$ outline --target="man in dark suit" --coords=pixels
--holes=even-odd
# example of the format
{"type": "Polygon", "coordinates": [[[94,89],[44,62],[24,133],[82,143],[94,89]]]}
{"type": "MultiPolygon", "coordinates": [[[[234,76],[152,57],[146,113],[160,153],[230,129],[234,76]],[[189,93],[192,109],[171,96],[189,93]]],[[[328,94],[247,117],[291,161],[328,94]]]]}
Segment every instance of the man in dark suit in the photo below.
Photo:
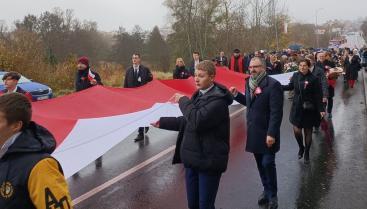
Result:
{"type": "MultiPolygon", "coordinates": [[[[124,88],[133,88],[142,86],[153,80],[153,77],[151,71],[150,73],[150,69],[142,65],[141,64],[141,59],[140,54],[136,53],[135,52],[132,56],[132,63],[133,65],[126,70],[125,78],[124,83],[124,88]]],[[[138,135],[135,139],[136,142],[144,140],[145,137],[144,132],[146,133],[149,129],[148,127],[139,127],[138,135]]]]}
{"type": "Polygon", "coordinates": [[[193,56],[192,54],[193,59],[190,65],[189,71],[190,71],[191,76],[194,76],[195,69],[197,64],[199,64],[202,60],[200,56],[200,53],[197,51],[193,52],[193,56]]]}
{"type": "Polygon", "coordinates": [[[3,94],[15,92],[23,94],[30,100],[28,101],[32,101],[32,97],[31,93],[24,90],[20,87],[18,85],[19,79],[20,81],[21,76],[19,73],[15,72],[9,72],[5,74],[2,79],[5,87],[0,93],[1,94],[3,94]]]}
{"type": "Polygon", "coordinates": [[[221,51],[220,54],[216,59],[220,64],[221,66],[225,66],[228,67],[228,59],[225,55],[223,51],[221,51]]]}
{"type": "Polygon", "coordinates": [[[255,158],[264,190],[260,196],[258,202],[259,205],[268,205],[268,209],[275,209],[278,207],[277,192],[277,181],[275,159],[275,155],[279,150],[280,146],[280,129],[283,113],[283,91],[280,83],[266,74],[266,64],[263,58],[255,57],[251,60],[249,68],[251,75],[247,80],[246,83],[245,95],[239,93],[235,87],[231,87],[230,90],[233,95],[235,100],[244,105],[247,106],[247,132],[246,151],[253,153],[255,158]]]}
{"type": "Polygon", "coordinates": [[[281,61],[278,61],[276,52],[272,52],[270,55],[270,59],[267,62],[267,68],[266,70],[268,75],[272,75],[281,74],[283,72],[283,68],[280,62],[281,61]]]}

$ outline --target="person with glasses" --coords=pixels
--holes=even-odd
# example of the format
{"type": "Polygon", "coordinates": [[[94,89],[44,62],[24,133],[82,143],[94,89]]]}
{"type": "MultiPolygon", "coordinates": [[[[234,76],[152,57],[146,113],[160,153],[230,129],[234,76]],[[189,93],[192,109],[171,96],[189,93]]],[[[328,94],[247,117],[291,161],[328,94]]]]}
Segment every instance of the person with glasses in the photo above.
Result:
{"type": "Polygon", "coordinates": [[[277,190],[277,178],[275,160],[275,156],[280,148],[280,130],[283,114],[283,91],[280,83],[276,80],[268,76],[266,72],[266,64],[264,59],[260,57],[254,57],[250,62],[249,68],[250,76],[246,81],[245,86],[245,94],[240,93],[235,87],[230,87],[230,91],[233,95],[235,100],[241,104],[247,106],[247,130],[246,151],[254,154],[262,184],[264,189],[258,200],[258,205],[265,206],[270,209],[275,209],[278,207],[277,190]]]}

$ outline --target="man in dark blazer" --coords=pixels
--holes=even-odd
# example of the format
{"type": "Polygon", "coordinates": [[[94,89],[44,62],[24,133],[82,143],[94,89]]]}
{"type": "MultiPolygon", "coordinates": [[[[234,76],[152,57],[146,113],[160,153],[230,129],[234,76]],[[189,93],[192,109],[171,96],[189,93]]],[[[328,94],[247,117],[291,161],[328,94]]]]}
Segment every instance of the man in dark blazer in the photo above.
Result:
{"type": "Polygon", "coordinates": [[[228,67],[228,59],[225,55],[223,51],[221,51],[220,54],[216,59],[220,64],[221,66],[225,66],[228,67]]]}
{"type": "Polygon", "coordinates": [[[140,54],[136,53],[132,55],[132,61],[133,65],[129,67],[126,71],[124,83],[124,88],[133,88],[142,86],[153,80],[153,77],[151,72],[149,68],[142,65],[141,64],[141,59],[140,54]]]}
{"type": "Polygon", "coordinates": [[[200,53],[198,51],[194,51],[192,56],[193,58],[193,59],[190,64],[189,69],[191,77],[192,76],[194,76],[195,69],[197,64],[199,64],[202,60],[200,56],[200,53]]]}
{"type": "Polygon", "coordinates": [[[267,68],[266,70],[268,75],[272,75],[281,74],[283,72],[283,68],[281,63],[280,62],[277,58],[277,56],[276,52],[272,52],[270,55],[270,59],[267,62],[267,68]]]}
{"type": "Polygon", "coordinates": [[[259,57],[255,57],[251,60],[249,68],[251,75],[246,81],[245,95],[239,93],[235,87],[231,87],[230,90],[233,95],[235,100],[244,105],[247,106],[247,132],[246,151],[253,153],[255,158],[264,190],[260,196],[258,202],[259,205],[268,205],[268,209],[275,209],[278,207],[277,192],[277,181],[275,159],[275,154],[279,151],[280,145],[280,129],[283,113],[283,91],[280,83],[266,74],[266,65],[265,60],[259,57]]]}
{"type": "Polygon", "coordinates": [[[0,95],[3,94],[11,93],[15,92],[23,94],[31,101],[33,100],[31,93],[24,90],[20,87],[18,85],[19,80],[21,79],[21,75],[19,73],[15,72],[9,72],[5,74],[2,79],[5,87],[0,93],[0,95]]]}
{"type": "MultiPolygon", "coordinates": [[[[151,71],[150,73],[150,69],[142,65],[141,64],[141,59],[140,54],[136,53],[135,52],[132,56],[132,63],[133,65],[126,70],[125,78],[124,83],[124,88],[133,88],[142,86],[153,80],[153,77],[151,71]]],[[[144,132],[146,133],[149,129],[148,127],[139,127],[138,135],[135,139],[136,142],[144,140],[145,137],[144,132]]]]}

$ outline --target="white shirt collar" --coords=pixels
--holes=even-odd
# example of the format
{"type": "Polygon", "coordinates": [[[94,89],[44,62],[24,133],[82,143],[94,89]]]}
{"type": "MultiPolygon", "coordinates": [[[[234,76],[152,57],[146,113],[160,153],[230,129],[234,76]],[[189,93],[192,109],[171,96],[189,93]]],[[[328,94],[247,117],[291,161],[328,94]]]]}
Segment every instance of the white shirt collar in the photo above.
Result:
{"type": "Polygon", "coordinates": [[[17,92],[18,86],[16,86],[13,91],[9,92],[11,91],[7,91],[7,93],[13,93],[17,92]]]}
{"type": "Polygon", "coordinates": [[[133,65],[133,69],[136,70],[134,69],[139,70],[139,66],[141,65],[133,65]]]}
{"type": "Polygon", "coordinates": [[[213,88],[214,86],[214,85],[213,83],[210,87],[204,90],[199,90],[202,94],[203,95],[213,88]]]}
{"type": "Polygon", "coordinates": [[[8,150],[10,146],[14,144],[15,141],[21,133],[22,132],[18,132],[13,135],[7,140],[5,142],[2,146],[0,150],[0,160],[3,157],[8,150]]]}
{"type": "Polygon", "coordinates": [[[18,87],[17,85],[13,91],[14,92],[12,93],[17,92],[18,87]]]}

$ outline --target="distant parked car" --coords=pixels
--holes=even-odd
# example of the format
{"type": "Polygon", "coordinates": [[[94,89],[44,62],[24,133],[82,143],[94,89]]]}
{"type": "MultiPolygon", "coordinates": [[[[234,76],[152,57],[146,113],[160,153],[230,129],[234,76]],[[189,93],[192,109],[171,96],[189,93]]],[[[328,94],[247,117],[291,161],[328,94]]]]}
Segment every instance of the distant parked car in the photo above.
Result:
{"type": "MultiPolygon", "coordinates": [[[[20,79],[18,82],[18,86],[22,88],[24,90],[28,92],[32,95],[32,101],[38,101],[52,98],[53,97],[53,93],[51,88],[46,85],[36,82],[32,81],[29,79],[23,76],[22,75],[20,79]]],[[[7,72],[3,71],[0,71],[0,91],[4,89],[5,88],[4,83],[2,79],[3,77],[7,72]]]]}

